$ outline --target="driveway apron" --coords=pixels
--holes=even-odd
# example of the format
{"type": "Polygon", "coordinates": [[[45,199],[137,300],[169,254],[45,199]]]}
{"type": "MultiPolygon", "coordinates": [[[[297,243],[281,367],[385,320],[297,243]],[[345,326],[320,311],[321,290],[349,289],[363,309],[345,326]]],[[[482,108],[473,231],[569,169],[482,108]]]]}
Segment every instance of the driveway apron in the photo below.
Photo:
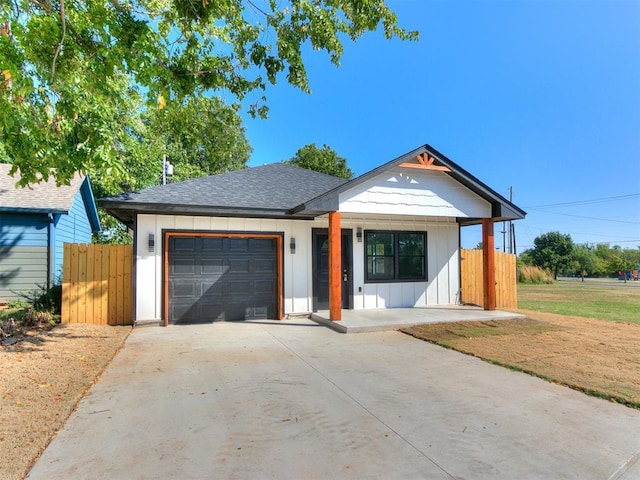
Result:
{"type": "Polygon", "coordinates": [[[397,332],[341,335],[305,319],[280,322],[215,323],[211,325],[135,328],[124,347],[84,399],[28,475],[28,480],[77,479],[314,479],[337,478],[516,479],[637,479],[640,450],[640,412],[447,350],[397,332]]]}

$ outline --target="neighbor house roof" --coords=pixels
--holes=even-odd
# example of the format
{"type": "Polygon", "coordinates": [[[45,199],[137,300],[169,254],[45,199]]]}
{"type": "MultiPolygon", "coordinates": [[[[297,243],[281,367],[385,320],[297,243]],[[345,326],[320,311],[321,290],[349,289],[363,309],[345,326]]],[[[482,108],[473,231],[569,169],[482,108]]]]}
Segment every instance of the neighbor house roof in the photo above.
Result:
{"type": "Polygon", "coordinates": [[[0,212],[55,214],[68,214],[71,210],[76,194],[80,191],[85,202],[87,213],[94,231],[100,231],[100,223],[98,218],[97,209],[88,177],[78,173],[72,178],[69,185],[56,185],[55,176],[50,176],[48,180],[23,187],[17,187],[16,183],[20,180],[19,172],[12,176],[10,172],[12,165],[8,164],[0,164],[0,212]]]}
{"type": "Polygon", "coordinates": [[[201,215],[232,216],[285,217],[290,215],[293,208],[309,199],[314,198],[347,182],[345,178],[340,178],[282,163],[277,163],[197,178],[100,199],[97,203],[114,216],[125,223],[131,225],[134,213],[184,214],[201,215]]]}
{"type": "MultiPolygon", "coordinates": [[[[526,213],[482,182],[428,145],[425,145],[351,180],[331,176],[281,163],[273,164],[204,177],[100,199],[98,204],[118,219],[131,226],[136,213],[208,215],[219,216],[313,218],[328,212],[339,210],[339,195],[386,171],[400,166],[423,154],[433,157],[434,165],[445,168],[448,175],[490,203],[492,207],[492,217],[496,220],[512,220],[524,218],[526,213]]],[[[479,223],[480,219],[459,218],[461,224],[479,223]]]]}

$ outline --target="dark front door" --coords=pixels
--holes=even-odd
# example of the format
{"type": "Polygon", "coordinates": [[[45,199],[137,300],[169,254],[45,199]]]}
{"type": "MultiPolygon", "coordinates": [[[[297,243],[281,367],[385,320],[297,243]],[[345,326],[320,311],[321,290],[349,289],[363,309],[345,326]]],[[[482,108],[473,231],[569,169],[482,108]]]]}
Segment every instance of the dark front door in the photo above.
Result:
{"type": "MultiPolygon", "coordinates": [[[[313,229],[312,237],[313,257],[313,266],[312,270],[313,278],[313,311],[329,310],[329,252],[328,229],[313,229]]],[[[341,234],[342,272],[342,286],[341,290],[342,294],[342,309],[348,309],[353,308],[352,257],[352,229],[342,229],[341,234]]]]}
{"type": "Polygon", "coordinates": [[[240,238],[220,236],[195,236],[174,236],[169,239],[168,305],[169,323],[191,323],[212,322],[218,320],[240,320],[260,318],[276,318],[278,297],[277,242],[275,238],[240,238]]]}

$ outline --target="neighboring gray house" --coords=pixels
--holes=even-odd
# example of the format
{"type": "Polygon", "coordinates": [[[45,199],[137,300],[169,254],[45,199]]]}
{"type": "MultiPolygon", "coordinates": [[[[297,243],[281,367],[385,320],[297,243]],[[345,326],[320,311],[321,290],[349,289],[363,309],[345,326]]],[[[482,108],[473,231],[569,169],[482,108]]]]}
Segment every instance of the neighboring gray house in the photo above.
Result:
{"type": "Polygon", "coordinates": [[[55,179],[51,177],[48,181],[22,188],[15,186],[20,177],[9,176],[11,165],[0,163],[0,304],[19,299],[21,293],[28,293],[42,286],[46,288],[59,281],[62,271],[64,243],[90,243],[92,233],[101,231],[95,202],[88,177],[76,173],[69,186],[56,186],[55,179]]]}
{"type": "Polygon", "coordinates": [[[204,177],[97,200],[99,205],[134,230],[134,272],[135,322],[173,323],[272,318],[329,309],[331,320],[340,320],[341,309],[370,309],[458,304],[460,283],[460,227],[482,222],[484,245],[493,245],[493,222],[524,218],[526,213],[427,144],[350,181],[280,163],[204,177]]]}

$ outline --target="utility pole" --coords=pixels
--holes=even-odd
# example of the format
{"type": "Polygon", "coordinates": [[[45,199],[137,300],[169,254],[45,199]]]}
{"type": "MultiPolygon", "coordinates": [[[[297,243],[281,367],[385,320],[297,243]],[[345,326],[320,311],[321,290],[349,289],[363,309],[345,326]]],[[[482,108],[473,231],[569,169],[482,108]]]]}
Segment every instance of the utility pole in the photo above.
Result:
{"type": "MultiPolygon", "coordinates": [[[[516,248],[515,247],[515,234],[513,222],[510,219],[509,224],[509,253],[515,253],[516,248]]],[[[509,188],[509,200],[512,204],[513,202],[513,188],[511,185],[509,188]]]]}

